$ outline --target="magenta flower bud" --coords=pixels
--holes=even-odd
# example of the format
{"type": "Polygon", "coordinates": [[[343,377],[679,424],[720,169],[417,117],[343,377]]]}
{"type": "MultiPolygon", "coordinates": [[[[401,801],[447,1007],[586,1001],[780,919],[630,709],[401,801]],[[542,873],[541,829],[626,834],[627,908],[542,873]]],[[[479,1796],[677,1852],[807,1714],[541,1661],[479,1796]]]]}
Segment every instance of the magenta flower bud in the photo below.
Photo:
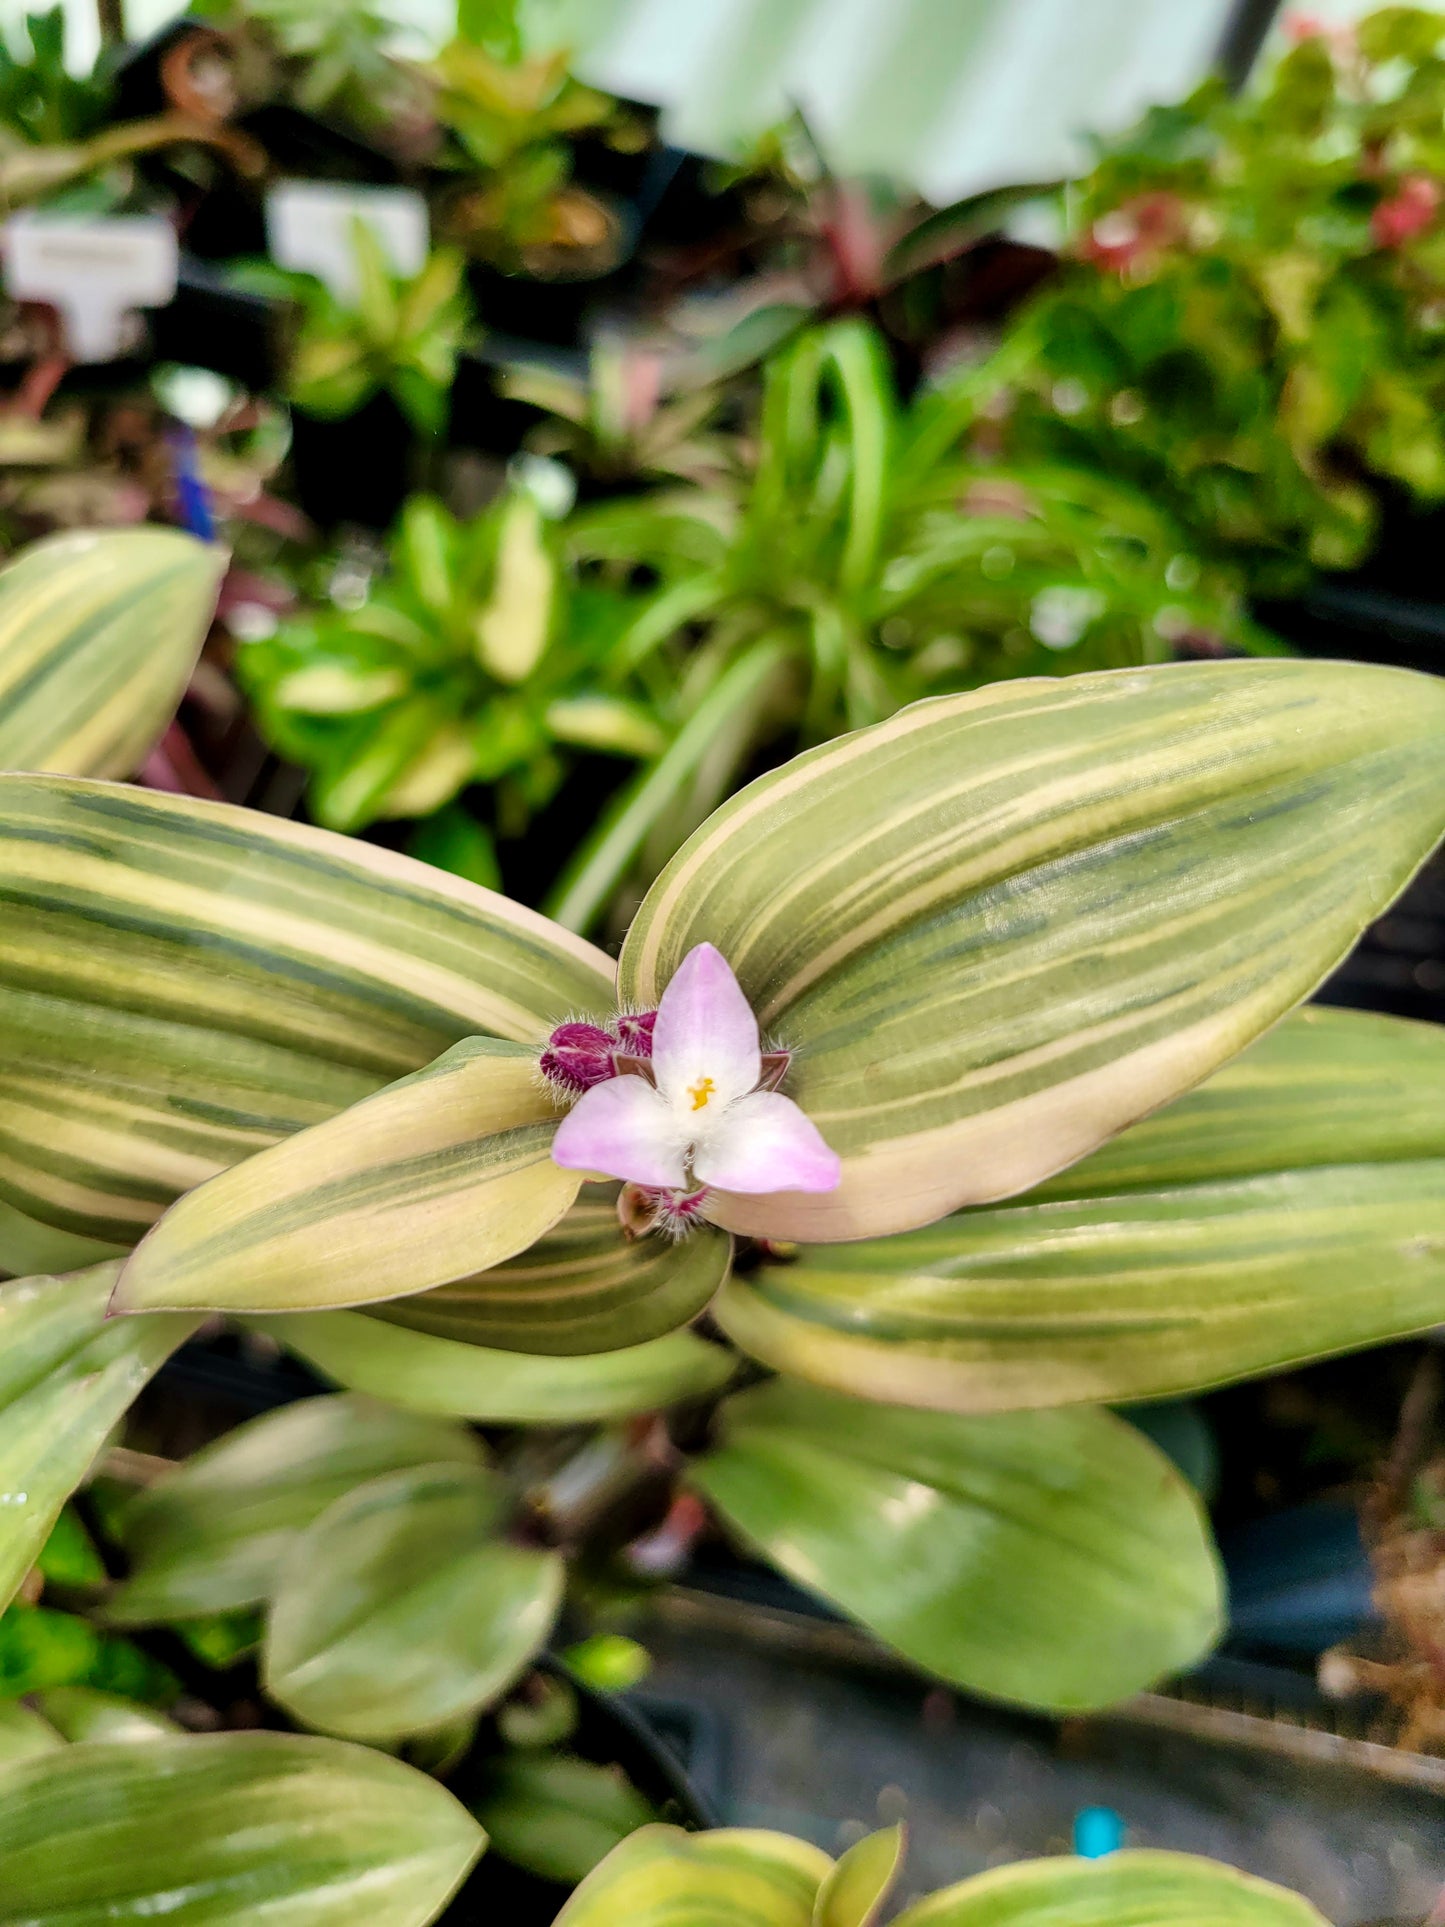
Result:
{"type": "Polygon", "coordinates": [[[568,1022],[553,1030],[540,1059],[540,1068],[544,1077],[567,1093],[581,1093],[615,1076],[613,1055],[617,1048],[617,1039],[598,1026],[584,1022],[568,1022]]]}
{"type": "Polygon", "coordinates": [[[637,1058],[650,1059],[653,1051],[653,1034],[657,1016],[656,1011],[621,1015],[617,1021],[617,1033],[623,1053],[637,1058]]]}

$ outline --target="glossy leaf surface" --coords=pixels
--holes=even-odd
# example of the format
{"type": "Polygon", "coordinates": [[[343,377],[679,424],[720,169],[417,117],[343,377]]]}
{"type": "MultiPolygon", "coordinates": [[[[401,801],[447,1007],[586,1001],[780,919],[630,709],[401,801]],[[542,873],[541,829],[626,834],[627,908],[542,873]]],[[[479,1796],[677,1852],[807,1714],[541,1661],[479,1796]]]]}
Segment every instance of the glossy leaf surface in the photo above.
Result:
{"type": "Polygon", "coordinates": [[[360,1313],[330,1312],[248,1320],[337,1384],[388,1399],[411,1410],[502,1423],[567,1423],[627,1416],[713,1393],[725,1384],[737,1365],[735,1355],[683,1331],[616,1351],[580,1357],[535,1357],[480,1347],[401,1328],[360,1313]]]}
{"type": "Polygon", "coordinates": [[[134,773],[176,710],[205,639],[226,559],[225,552],[174,529],[149,526],[63,533],[31,545],[0,571],[0,768],[122,778],[134,773]]]}
{"type": "Polygon", "coordinates": [[[1198,1660],[1218,1634],[1222,1605],[1220,1576],[1204,1516],[1193,1492],[1160,1452],[1125,1422],[1095,1408],[966,1417],[864,1403],[780,1379],[739,1396],[723,1408],[722,1445],[696,1464],[692,1477],[747,1543],[803,1585],[832,1602],[919,1666],[985,1697],[1058,1712],[1106,1705],[1198,1660]]]}
{"type": "Polygon", "coordinates": [[[131,1244],[173,1199],[233,1163],[424,1066],[461,1039],[481,1033],[534,1044],[565,1016],[613,1010],[612,969],[601,952],[522,907],[468,882],[369,844],[231,806],[59,778],[0,776],[0,1198],[46,1224],[131,1244]]]}
{"type": "Polygon", "coordinates": [[[252,1732],[77,1746],[18,1763],[5,1771],[0,1813],[0,1924],[16,1927],[77,1927],[80,1922],[139,1923],[162,1917],[174,1927],[385,1927],[427,1927],[459,1884],[485,1843],[482,1831],[449,1792],[420,1773],[376,1751],[298,1735],[252,1732]]]}
{"type": "Polygon", "coordinates": [[[123,1323],[104,1320],[116,1267],[108,1265],[65,1276],[17,1279],[0,1287],[0,1609],[9,1602],[41,1551],[67,1499],[85,1477],[111,1431],[149,1379],[194,1328],[195,1320],[178,1316],[123,1323]]]}
{"type": "Polygon", "coordinates": [[[658,1237],[626,1240],[617,1221],[614,1187],[588,1185],[563,1219],[533,1246],[504,1263],[453,1284],[377,1308],[373,1316],[438,1337],[539,1355],[580,1355],[610,1350],[660,1337],[692,1321],[711,1301],[726,1275],[732,1241],[708,1227],[677,1243],[658,1237]]]}
{"type": "Polygon", "coordinates": [[[1436,1027],[1323,1008],[1299,1013],[1191,1094],[1012,1206],[968,1211],[895,1239],[805,1249],[795,1264],[761,1269],[727,1287],[716,1313],[733,1340],[768,1365],[842,1391],[940,1409],[978,1412],[1157,1397],[1200,1389],[1434,1327],[1445,1306],[1445,1034],[1436,1027]]]}
{"type": "Polygon", "coordinates": [[[114,1300],[117,1311],[188,1307],[246,1310],[330,1308],[422,1291],[522,1252],[557,1221],[575,1196],[579,1180],[550,1157],[558,1112],[538,1079],[535,1052],[503,1040],[475,1038],[456,1045],[433,1064],[342,1113],[253,1157],[177,1202],[141,1243],[122,1271],[114,1300]]]}
{"type": "Polygon", "coordinates": [[[915,704],[888,721],[808,753],[737,794],[690,839],[648,893],[625,943],[618,972],[623,1000],[652,1008],[684,955],[702,939],[715,943],[736,972],[767,1033],[797,1053],[786,1087],[845,1160],[834,1194],[714,1198],[713,1217],[733,1229],[814,1243],[881,1235],[932,1222],[958,1206],[1006,1197],[1043,1181],[1143,1114],[1196,1084],[1305,996],[1403,885],[1445,829],[1445,795],[1438,780],[1445,689],[1401,671],[1324,662],[1192,663],[999,685],[915,704]]]}
{"type": "MultiPolygon", "coordinates": [[[[469,1469],[482,1463],[483,1447],[466,1428],[346,1394],[302,1400],[245,1423],[130,1500],[119,1525],[132,1571],[110,1601],[109,1616],[122,1624],[205,1616],[257,1605],[269,1597],[282,1565],[303,1531],[351,1489],[396,1470],[448,1461],[469,1469]]],[[[119,1321],[120,1330],[147,1329],[151,1319],[119,1321]]]]}
{"type": "Polygon", "coordinates": [[[302,1532],[282,1567],[272,1601],[262,1666],[267,1691],[302,1723],[349,1738],[379,1742],[436,1729],[492,1702],[517,1676],[546,1640],[560,1603],[564,1572],[560,1554],[505,1544],[497,1535],[505,1496],[497,1477],[483,1468],[450,1463],[396,1472],[353,1490],[302,1532]]]}

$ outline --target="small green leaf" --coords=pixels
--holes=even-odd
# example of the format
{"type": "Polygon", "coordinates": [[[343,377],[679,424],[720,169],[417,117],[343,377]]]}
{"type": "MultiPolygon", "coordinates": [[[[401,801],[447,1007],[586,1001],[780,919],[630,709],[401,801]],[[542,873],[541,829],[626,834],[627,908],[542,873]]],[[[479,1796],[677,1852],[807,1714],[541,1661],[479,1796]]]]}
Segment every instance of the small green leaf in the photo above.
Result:
{"type": "Polygon", "coordinates": [[[496,1476],[484,1468],[447,1464],[399,1471],[360,1487],[338,1501],[298,1537],[278,1576],[263,1653],[263,1677],[270,1696],[305,1724],[352,1739],[384,1741],[437,1729],[496,1700],[546,1641],[560,1603],[565,1568],[559,1554],[509,1545],[495,1536],[506,1497],[496,1476]]]}
{"type": "Polygon", "coordinates": [[[562,1755],[514,1753],[503,1755],[489,1772],[484,1790],[472,1808],[488,1834],[493,1851],[542,1878],[574,1888],[626,1837],[657,1819],[653,1809],[619,1771],[562,1755]]]}
{"type": "Polygon", "coordinates": [[[0,1774],[15,1763],[37,1755],[62,1749],[66,1743],[60,1734],[37,1712],[20,1702],[0,1702],[0,1774]]]}
{"type": "Polygon", "coordinates": [[[428,1067],[220,1175],[176,1203],[123,1266],[113,1306],[121,1311],[199,1307],[238,1310],[331,1308],[423,1291],[515,1256],[555,1224],[575,1197],[579,1182],[550,1157],[557,1111],[537,1076],[535,1051],[502,1040],[477,1038],[458,1044],[428,1067]]]}
{"type": "Polygon", "coordinates": [[[499,527],[492,597],[476,620],[476,653],[481,666],[501,682],[518,685],[531,674],[545,650],[551,627],[557,582],[557,564],[544,539],[542,512],[527,493],[516,493],[506,504],[499,527]]]}
{"type": "Polygon", "coordinates": [[[866,1403],[780,1379],[734,1398],[723,1409],[723,1444],[695,1465],[692,1477],[747,1542],[800,1583],[834,1603],[922,1668],[986,1697],[1054,1712],[1105,1706],[1195,1662],[1217,1638],[1222,1610],[1221,1576],[1198,1498],[1160,1452],[1125,1422],[1093,1407],[969,1418],[866,1403]]]}
{"type": "Polygon", "coordinates": [[[1162,1851],[1124,1851],[1091,1861],[1061,1856],[997,1868],[927,1897],[898,1917],[894,1927],[1227,1927],[1329,1927],[1315,1909],[1297,1895],[1204,1858],[1162,1851]]]}
{"type": "Polygon", "coordinates": [[[118,1694],[83,1685],[56,1686],[35,1696],[38,1710],[65,1740],[74,1743],[100,1741],[134,1742],[166,1737],[181,1731],[174,1721],[150,1707],[118,1694]]]}
{"type": "Polygon", "coordinates": [[[325,1739],[257,1732],[90,1744],[37,1755],[5,1768],[0,1814],[0,1920],[10,1927],[78,1927],[79,1922],[145,1923],[161,1915],[175,1927],[345,1927],[427,1927],[462,1881],[486,1841],[483,1832],[450,1794],[420,1773],[378,1752],[325,1739]]]}
{"type": "Polygon", "coordinates": [[[30,546],[0,572],[0,769],[52,771],[75,776],[125,777],[134,772],[174,714],[207,632],[227,554],[177,530],[150,527],[62,533],[30,546]]]}
{"type": "Polygon", "coordinates": [[[728,1829],[693,1835],[671,1826],[643,1827],[623,1840],[581,1885],[557,1918],[556,1927],[678,1927],[685,1921],[688,1927],[813,1927],[816,1894],[834,1865],[825,1852],[802,1841],[760,1830],[728,1829]]]}
{"type": "Polygon", "coordinates": [[[499,1423],[561,1424],[624,1417],[711,1394],[724,1386],[736,1367],[736,1355],[687,1333],[677,1333],[619,1350],[578,1357],[539,1357],[490,1349],[400,1328],[360,1313],[336,1312],[247,1319],[249,1326],[264,1332],[335,1382],[389,1400],[412,1410],[499,1423]]]}
{"type": "MultiPolygon", "coordinates": [[[[484,1458],[480,1441],[463,1427],[352,1396],[325,1396],[302,1400],[247,1422],[135,1496],[121,1514],[120,1533],[133,1570],[109,1601],[108,1618],[122,1625],[205,1617],[256,1605],[269,1598],[281,1567],[303,1531],[351,1489],[391,1472],[446,1461],[473,1468],[484,1458]]],[[[124,1321],[122,1329],[145,1328],[150,1320],[124,1321]]]]}

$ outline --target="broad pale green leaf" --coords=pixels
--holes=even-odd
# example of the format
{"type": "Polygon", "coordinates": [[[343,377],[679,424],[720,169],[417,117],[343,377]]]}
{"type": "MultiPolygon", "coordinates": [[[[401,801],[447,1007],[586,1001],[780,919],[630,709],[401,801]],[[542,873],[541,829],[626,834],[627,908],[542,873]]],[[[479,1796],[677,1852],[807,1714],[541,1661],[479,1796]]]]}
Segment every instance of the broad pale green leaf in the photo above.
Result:
{"type": "Polygon", "coordinates": [[[769,1035],[797,1053],[786,1087],[844,1158],[843,1182],[832,1195],[716,1198],[714,1216],[731,1229],[813,1242],[883,1235],[1027,1189],[1208,1075],[1308,993],[1405,882],[1445,828],[1445,787],[1438,781],[1445,694],[1437,679],[1326,661],[1187,664],[1006,684],[917,704],[884,723],[805,754],[736,795],[693,836],[651,889],[625,942],[618,974],[624,1001],[650,1008],[690,947],[710,939],[730,961],[769,1035]]]}
{"type": "Polygon", "coordinates": [[[20,1277],[38,1274],[55,1274],[92,1265],[123,1254],[123,1248],[55,1229],[39,1223],[0,1200],[0,1276],[20,1277]]]}
{"type": "Polygon", "coordinates": [[[1329,1927],[1310,1904],[1289,1891],[1204,1858],[1163,1851],[1134,1849],[1091,1861],[1063,1856],[1000,1867],[924,1899],[898,1917],[894,1927],[1329,1927]]]}
{"type": "Polygon", "coordinates": [[[36,1220],[118,1243],[132,1243],[176,1196],[280,1138],[319,1122],[477,1033],[535,1044],[566,1016],[614,1009],[611,965],[596,949],[531,912],[464,880],[366,843],[229,806],[59,778],[1,776],[0,790],[0,1197],[36,1220]]]}
{"type": "Polygon", "coordinates": [[[762,1830],[724,1829],[693,1835],[672,1826],[644,1826],[621,1842],[581,1885],[557,1918],[556,1927],[813,1927],[816,1893],[834,1865],[825,1852],[802,1841],[762,1830]]]}
{"type": "Polygon", "coordinates": [[[484,1468],[450,1463],[399,1471],[360,1487],[337,1502],[301,1534],[284,1564],[274,1593],[263,1652],[263,1675],[268,1692],[301,1723],[356,1740],[383,1741],[435,1730],[494,1701],[546,1641],[560,1604],[565,1569],[560,1554],[507,1544],[497,1536],[506,1499],[498,1477],[484,1468]]]}
{"type": "Polygon", "coordinates": [[[641,1343],[685,1326],[707,1306],[726,1277],[732,1240],[708,1228],[678,1243],[652,1236],[629,1242],[617,1222],[615,1186],[588,1185],[553,1231],[506,1263],[419,1296],[376,1307],[372,1316],[436,1336],[539,1355],[583,1355],[641,1343]]]}
{"type": "Polygon", "coordinates": [[[75,1743],[103,1741],[137,1741],[165,1737],[181,1730],[174,1721],[158,1711],[119,1694],[81,1685],[53,1687],[35,1695],[35,1706],[63,1740],[75,1743]]]}
{"type": "Polygon", "coordinates": [[[68,1497],[83,1480],[107,1436],[157,1369],[195,1327],[195,1319],[174,1316],[141,1321],[105,1321],[105,1310],[117,1267],[106,1265],[66,1276],[17,1279],[0,1287],[0,1609],[8,1603],[40,1553],[68,1497]]]}
{"type": "Polygon", "coordinates": [[[988,1698],[1057,1712],[1104,1706],[1196,1661],[1218,1637],[1222,1583],[1205,1519],[1193,1491],[1159,1451],[1125,1422],[1095,1408],[967,1417],[865,1403],[780,1379],[736,1397],[723,1408],[723,1444],[694,1467],[693,1478],[745,1540],[800,1583],[834,1603],[922,1668],[988,1698]]]}
{"type": "Polygon", "coordinates": [[[332,1381],[418,1411],[500,1423],[568,1423],[621,1417],[712,1394],[723,1386],[735,1370],[736,1355],[683,1331],[616,1351],[577,1357],[533,1356],[485,1348],[394,1326],[362,1313],[329,1312],[247,1319],[249,1326],[266,1333],[332,1381]]]}
{"type": "Polygon", "coordinates": [[[79,1927],[83,1922],[144,1923],[163,1917],[169,1927],[428,1927],[460,1883],[485,1844],[485,1836],[461,1805],[438,1783],[383,1753],[327,1739],[257,1732],[79,1745],[7,1768],[0,1810],[0,1927],[79,1927]]]}
{"type": "Polygon", "coordinates": [[[889,1240],[806,1248],[795,1264],[766,1268],[728,1286],[716,1309],[723,1327],[743,1349],[778,1369],[846,1392],[946,1410],[995,1411],[1086,1401],[1116,1402],[1188,1392],[1435,1327],[1445,1300],[1445,1031],[1386,1018],[1323,1010],[1300,1012],[1201,1087],[1014,1206],[960,1212],[936,1225],[889,1240]]]}
{"type": "Polygon", "coordinates": [[[821,1886],[815,1904],[813,1927],[874,1927],[901,1871],[906,1842],[903,1826],[896,1825],[867,1836],[853,1845],[839,1860],[821,1886]]]}
{"type": "Polygon", "coordinates": [[[63,1748],[66,1742],[57,1730],[36,1711],[19,1701],[0,1701],[0,1773],[14,1763],[63,1748]]]}
{"type": "Polygon", "coordinates": [[[171,528],[141,527],[59,534],[32,545],[0,572],[0,768],[122,778],[133,773],[175,712],[205,639],[226,559],[225,552],[171,528]]]}
{"type": "MultiPolygon", "coordinates": [[[[483,1461],[484,1447],[467,1428],[345,1394],[302,1400],[240,1426],[131,1499],[120,1520],[121,1537],[134,1569],[109,1602],[108,1617],[124,1625],[205,1616],[257,1605],[269,1597],[281,1567],[302,1532],[351,1489],[390,1472],[448,1461],[470,1469],[483,1461]]],[[[151,1319],[120,1320],[121,1329],[148,1329],[151,1319]]]]}
{"type": "Polygon", "coordinates": [[[513,1257],[555,1224],[574,1199],[580,1181],[550,1157],[558,1111],[538,1078],[535,1052],[504,1040],[475,1038],[456,1045],[433,1064],[327,1121],[247,1160],[178,1201],[141,1243],[121,1271],[113,1306],[121,1311],[198,1307],[240,1310],[332,1308],[425,1290],[513,1257]]]}

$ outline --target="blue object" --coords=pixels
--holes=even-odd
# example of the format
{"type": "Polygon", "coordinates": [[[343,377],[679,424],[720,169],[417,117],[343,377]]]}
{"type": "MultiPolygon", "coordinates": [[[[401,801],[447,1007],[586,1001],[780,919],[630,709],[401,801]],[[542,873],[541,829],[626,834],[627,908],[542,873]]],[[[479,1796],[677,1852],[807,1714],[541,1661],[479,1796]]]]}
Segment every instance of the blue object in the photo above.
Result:
{"type": "Polygon", "coordinates": [[[1089,1859],[1102,1858],[1117,1851],[1123,1846],[1125,1835],[1124,1823],[1118,1813],[1107,1807],[1097,1806],[1081,1809],[1076,1816],[1074,1824],[1074,1850],[1078,1856],[1089,1859]]]}
{"type": "Polygon", "coordinates": [[[199,472],[195,436],[187,427],[172,431],[170,439],[173,456],[178,509],[182,525],[201,540],[209,542],[215,538],[215,524],[208,490],[199,472]]]}

